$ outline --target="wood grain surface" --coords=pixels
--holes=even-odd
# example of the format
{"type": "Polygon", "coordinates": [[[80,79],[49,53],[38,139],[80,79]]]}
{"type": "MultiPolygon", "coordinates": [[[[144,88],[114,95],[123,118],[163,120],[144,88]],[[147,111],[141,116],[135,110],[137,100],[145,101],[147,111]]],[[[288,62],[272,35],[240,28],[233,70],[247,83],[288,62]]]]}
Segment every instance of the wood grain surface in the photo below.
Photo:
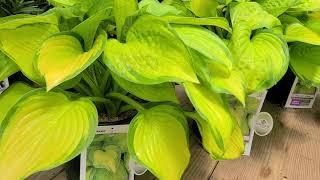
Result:
{"type": "Polygon", "coordinates": [[[59,167],[52,169],[48,171],[45,171],[37,173],[33,175],[26,179],[29,180],[66,180],[66,178],[62,179],[61,176],[61,174],[65,174],[64,168],[63,166],[59,166],[59,167]]]}
{"type": "Polygon", "coordinates": [[[212,160],[207,152],[203,150],[200,143],[194,135],[191,135],[190,140],[190,150],[191,156],[190,163],[182,178],[184,180],[195,180],[208,179],[211,175],[217,163],[217,161],[212,160]]]}
{"type": "Polygon", "coordinates": [[[265,137],[261,137],[255,136],[253,144],[251,157],[244,157],[240,159],[231,161],[220,161],[212,174],[211,179],[224,180],[231,180],[235,179],[240,180],[257,180],[261,179],[280,180],[286,179],[299,180],[320,180],[320,99],[318,98],[313,108],[314,109],[285,109],[266,103],[263,110],[269,112],[273,116],[275,125],[271,133],[265,137]]]}

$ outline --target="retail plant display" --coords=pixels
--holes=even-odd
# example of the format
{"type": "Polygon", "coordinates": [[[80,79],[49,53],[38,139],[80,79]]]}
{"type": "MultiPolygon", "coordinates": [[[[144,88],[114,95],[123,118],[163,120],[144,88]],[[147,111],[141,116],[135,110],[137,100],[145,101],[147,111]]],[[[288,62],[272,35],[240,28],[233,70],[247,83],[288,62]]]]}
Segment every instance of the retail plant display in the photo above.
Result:
{"type": "Polygon", "coordinates": [[[279,81],[286,72],[289,65],[299,78],[307,85],[320,86],[320,63],[318,58],[320,51],[320,0],[263,0],[248,2],[225,0],[143,0],[49,0],[52,8],[38,15],[20,14],[0,17],[0,80],[20,71],[31,81],[25,82],[17,82],[0,95],[0,175],[9,180],[23,179],[36,172],[50,169],[69,161],[90,145],[95,134],[100,111],[105,111],[108,116],[115,116],[125,110],[134,109],[138,112],[130,123],[128,138],[129,154],[161,180],[173,180],[180,179],[190,160],[189,143],[189,129],[187,118],[195,120],[200,131],[203,147],[214,159],[233,159],[241,156],[244,148],[243,137],[239,124],[243,120],[233,114],[228,100],[230,95],[245,107],[247,95],[269,89],[279,81]],[[187,111],[181,108],[175,94],[175,84],[181,85],[185,90],[195,110],[187,111]],[[127,103],[126,107],[119,105],[119,101],[127,103]]]}
{"type": "Polygon", "coordinates": [[[89,147],[87,151],[86,172],[86,179],[94,179],[117,180],[124,180],[128,178],[130,171],[129,165],[130,157],[128,153],[127,142],[127,134],[117,134],[109,135],[103,134],[101,135],[97,135],[89,147]]]}

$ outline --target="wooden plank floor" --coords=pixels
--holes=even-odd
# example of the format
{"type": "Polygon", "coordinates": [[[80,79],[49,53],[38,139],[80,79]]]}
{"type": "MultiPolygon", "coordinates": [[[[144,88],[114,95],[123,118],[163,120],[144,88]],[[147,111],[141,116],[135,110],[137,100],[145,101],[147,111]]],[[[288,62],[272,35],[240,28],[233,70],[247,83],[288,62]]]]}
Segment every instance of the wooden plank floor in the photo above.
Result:
{"type": "Polygon", "coordinates": [[[231,161],[220,161],[216,167],[210,179],[219,179],[229,180],[237,179],[242,180],[253,179],[255,180],[264,179],[277,180],[290,179],[320,180],[320,99],[318,98],[312,110],[290,109],[283,110],[282,108],[276,107],[268,103],[265,104],[264,111],[270,112],[274,119],[275,125],[270,135],[263,137],[255,136],[253,143],[252,152],[251,156],[249,157],[231,161]]]}
{"type": "MultiPolygon", "coordinates": [[[[237,160],[227,161],[213,161],[201,147],[200,144],[193,135],[190,142],[192,156],[190,164],[182,179],[186,180],[263,180],[267,179],[274,180],[320,180],[320,98],[318,98],[313,109],[284,109],[273,105],[267,102],[264,106],[262,111],[270,112],[274,119],[274,127],[272,131],[268,136],[262,137],[255,136],[250,157],[243,157],[237,160]]],[[[51,178],[44,176],[49,172],[43,172],[42,176],[35,175],[27,180],[66,180],[65,172],[58,169],[51,171],[51,178]]],[[[139,180],[154,180],[155,178],[149,173],[136,178],[139,180]]]]}
{"type": "Polygon", "coordinates": [[[68,179],[66,177],[66,171],[65,173],[64,168],[63,166],[59,166],[59,167],[53,169],[49,171],[40,172],[35,174],[28,178],[26,179],[29,180],[64,180],[68,179]]]}

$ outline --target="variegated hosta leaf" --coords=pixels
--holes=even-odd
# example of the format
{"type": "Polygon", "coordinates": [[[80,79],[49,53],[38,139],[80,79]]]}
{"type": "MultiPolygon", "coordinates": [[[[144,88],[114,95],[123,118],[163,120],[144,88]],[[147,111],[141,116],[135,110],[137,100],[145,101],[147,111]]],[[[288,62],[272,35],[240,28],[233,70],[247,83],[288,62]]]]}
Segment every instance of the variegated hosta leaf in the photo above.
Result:
{"type": "Polygon", "coordinates": [[[185,91],[186,89],[187,94],[195,108],[201,117],[194,120],[196,120],[203,139],[202,140],[204,147],[210,154],[214,159],[232,159],[240,157],[243,153],[244,147],[242,134],[239,126],[237,122],[231,114],[226,100],[219,94],[209,90],[203,86],[191,83],[184,83],[185,91]]]}
{"type": "Polygon", "coordinates": [[[285,30],[284,34],[287,42],[293,42],[297,41],[316,45],[320,45],[320,31],[317,32],[316,28],[320,23],[320,19],[315,21],[311,18],[307,21],[301,21],[297,18],[296,17],[284,14],[285,15],[280,16],[279,18],[281,21],[284,26],[285,24],[285,30]]]}
{"type": "Polygon", "coordinates": [[[234,159],[238,158],[242,155],[244,150],[243,135],[240,128],[239,127],[235,128],[231,136],[233,136],[228,140],[222,142],[228,147],[226,150],[222,151],[215,140],[215,135],[216,133],[214,129],[212,129],[212,124],[205,120],[200,117],[196,120],[200,133],[202,137],[202,143],[206,151],[209,152],[210,156],[214,159],[219,160],[234,159]]]}
{"type": "Polygon", "coordinates": [[[277,17],[285,12],[290,8],[300,4],[302,0],[256,0],[263,8],[265,10],[271,14],[277,17]]]}
{"type": "MultiPolygon", "coordinates": [[[[232,55],[228,48],[220,38],[212,32],[206,29],[199,26],[175,25],[174,29],[182,40],[189,48],[194,50],[198,52],[207,58],[208,69],[213,68],[213,69],[217,68],[217,64],[223,67],[220,67],[226,71],[222,73],[228,75],[232,67],[232,55]]],[[[216,73],[221,73],[220,71],[216,73]]]]}
{"type": "Polygon", "coordinates": [[[306,22],[303,23],[307,26],[307,27],[311,29],[315,32],[319,34],[320,34],[320,10],[319,12],[315,12],[308,14],[308,18],[306,22]]]}
{"type": "Polygon", "coordinates": [[[4,30],[15,29],[21,26],[35,24],[40,23],[49,24],[58,25],[59,19],[58,15],[57,15],[53,13],[52,14],[42,15],[37,16],[31,15],[15,15],[7,17],[0,18],[0,23],[1,21],[0,28],[2,30],[4,30]]]}
{"type": "Polygon", "coordinates": [[[182,41],[173,33],[166,22],[162,21],[158,18],[150,16],[141,16],[131,27],[127,33],[126,39],[126,43],[121,43],[114,39],[108,40],[104,54],[104,62],[109,68],[112,71],[121,77],[129,81],[140,84],[159,84],[165,82],[184,82],[188,81],[193,82],[198,82],[197,78],[193,70],[188,52],[182,41]]]}
{"type": "Polygon", "coordinates": [[[290,67],[299,78],[299,80],[303,81],[305,85],[313,86],[317,87],[320,86],[320,46],[313,45],[302,43],[294,43],[290,48],[290,67]]]}
{"type": "MultiPolygon", "coordinates": [[[[75,7],[80,11],[81,11],[84,13],[88,13],[88,14],[90,17],[91,13],[89,15],[88,11],[92,9],[91,8],[97,5],[103,6],[101,5],[107,5],[104,3],[102,3],[98,0],[48,0],[48,2],[54,6],[56,6],[57,7],[53,8],[54,10],[57,9],[62,10],[71,9],[75,7]]],[[[105,2],[108,1],[114,1],[112,0],[104,0],[105,2]]],[[[105,8],[106,8],[106,6],[102,7],[105,8]]]]}
{"type": "Polygon", "coordinates": [[[290,12],[302,12],[319,11],[320,9],[320,1],[318,0],[301,0],[299,4],[293,7],[288,10],[290,12]]]}
{"type": "Polygon", "coordinates": [[[177,100],[175,92],[175,85],[172,83],[165,83],[150,85],[146,85],[133,83],[124,79],[113,73],[112,74],[113,79],[118,83],[120,87],[121,87],[130,93],[140,98],[148,101],[157,102],[166,101],[177,102],[177,100]]]}
{"type": "MultiPolygon", "coordinates": [[[[1,123],[4,119],[7,114],[16,103],[27,93],[32,90],[34,89],[22,83],[16,83],[12,85],[10,85],[10,86],[7,90],[0,95],[0,125],[1,127],[1,123]]],[[[1,128],[0,130],[1,132],[1,128]]]]}
{"type": "Polygon", "coordinates": [[[77,37],[77,36],[71,33],[67,34],[65,33],[57,34],[47,39],[42,45],[40,49],[37,53],[36,60],[36,64],[38,69],[41,74],[45,79],[47,88],[48,91],[53,88],[65,81],[69,80],[75,77],[79,74],[97,59],[100,55],[105,47],[107,36],[104,31],[100,31],[91,49],[87,52],[83,50],[81,43],[77,37]]]}
{"type": "Polygon", "coordinates": [[[58,25],[58,17],[54,14],[43,16],[26,16],[28,17],[15,16],[18,18],[12,18],[4,23],[0,24],[0,50],[5,54],[18,65],[20,69],[29,79],[38,83],[43,83],[43,81],[37,72],[34,68],[33,63],[34,56],[36,52],[44,40],[53,34],[59,32],[58,25]]]}
{"type": "Polygon", "coordinates": [[[83,0],[49,0],[47,1],[51,3],[49,4],[51,4],[58,7],[70,7],[76,4],[77,3],[81,2],[83,0]]]}
{"type": "Polygon", "coordinates": [[[87,14],[90,16],[91,16],[95,15],[98,11],[106,9],[111,9],[111,12],[114,5],[114,0],[93,0],[93,2],[89,5],[91,5],[89,9],[86,13],[87,14]]]}
{"type": "Polygon", "coordinates": [[[186,1],[176,0],[163,0],[161,3],[163,4],[172,6],[181,11],[182,13],[179,14],[182,16],[191,17],[195,16],[194,15],[187,7],[186,1]]]}
{"type": "Polygon", "coordinates": [[[121,38],[123,25],[124,25],[126,18],[126,17],[132,15],[137,9],[138,11],[138,1],[136,0],[114,0],[114,4],[113,11],[115,18],[117,29],[117,34],[119,41],[121,38]]]}
{"type": "Polygon", "coordinates": [[[165,20],[167,20],[170,24],[174,24],[193,25],[205,25],[216,26],[222,28],[227,31],[231,33],[232,31],[232,30],[227,19],[223,17],[213,17],[201,18],[189,17],[171,16],[165,16],[161,18],[165,20]]]}
{"type": "Polygon", "coordinates": [[[144,12],[157,16],[174,15],[179,15],[183,12],[177,9],[173,6],[162,3],[161,3],[157,0],[143,0],[139,2],[139,7],[140,11],[144,12]]]}
{"type": "Polygon", "coordinates": [[[191,1],[187,1],[189,9],[197,16],[200,17],[213,17],[217,15],[217,11],[218,1],[214,0],[189,0],[191,1]]]}
{"type": "Polygon", "coordinates": [[[111,8],[108,8],[101,10],[81,23],[76,26],[72,29],[72,32],[74,32],[81,36],[84,41],[84,49],[85,51],[89,51],[92,47],[94,40],[96,36],[97,29],[101,22],[109,17],[111,12],[111,8]]]}
{"type": "Polygon", "coordinates": [[[197,73],[198,77],[209,87],[219,92],[224,93],[232,94],[236,97],[244,104],[246,94],[244,85],[241,73],[236,71],[232,69],[233,58],[231,53],[228,48],[222,40],[216,35],[210,31],[202,27],[190,26],[182,25],[184,26],[173,26],[178,35],[183,41],[190,49],[190,53],[193,58],[193,63],[197,73]]]}
{"type": "Polygon", "coordinates": [[[0,51],[0,81],[1,81],[13,74],[19,71],[19,69],[18,67],[13,61],[0,51]]]}
{"type": "MultiPolygon", "coordinates": [[[[0,127],[0,169],[1,177],[5,179],[23,179],[32,174],[39,171],[47,170],[62,164],[78,155],[81,151],[89,145],[94,137],[98,121],[98,117],[96,109],[94,105],[91,101],[85,99],[71,100],[67,98],[64,94],[56,92],[47,92],[41,88],[28,93],[19,100],[9,111],[6,115],[0,127]]],[[[19,94],[20,88],[14,88],[10,90],[17,91],[12,94],[19,94]]],[[[9,95],[11,92],[7,92],[3,95],[9,95]]],[[[5,106],[6,104],[1,103],[0,106],[5,106]]]]}
{"type": "Polygon", "coordinates": [[[231,9],[231,18],[233,25],[233,33],[231,38],[230,49],[235,59],[235,65],[244,75],[245,81],[247,88],[247,93],[252,93],[261,91],[270,88],[278,82],[286,72],[289,62],[289,56],[288,47],[285,41],[275,34],[270,30],[258,30],[253,36],[251,32],[255,29],[259,29],[264,27],[271,28],[280,23],[278,19],[264,11],[259,4],[252,2],[246,2],[244,3],[240,3],[231,9]]]}
{"type": "Polygon", "coordinates": [[[320,45],[320,34],[318,34],[300,23],[294,23],[287,26],[285,32],[285,37],[287,42],[292,42],[297,41],[311,44],[316,45],[320,45]]]}
{"type": "Polygon", "coordinates": [[[271,28],[276,26],[281,25],[280,20],[275,17],[264,10],[262,8],[258,3],[254,2],[242,2],[232,6],[230,12],[230,16],[232,24],[233,27],[242,26],[246,26],[252,30],[253,30],[266,27],[267,28],[271,28]]]}
{"type": "Polygon", "coordinates": [[[211,79],[208,81],[210,84],[213,90],[217,92],[222,93],[230,94],[236,97],[242,104],[243,105],[245,105],[245,98],[247,93],[246,92],[246,88],[243,75],[240,71],[235,68],[233,69],[232,69],[229,76],[227,77],[223,76],[213,75],[211,79]]]}
{"type": "Polygon", "coordinates": [[[160,179],[167,180],[179,180],[181,177],[189,162],[190,154],[188,147],[188,124],[183,114],[179,110],[172,106],[165,105],[157,106],[150,109],[139,112],[130,124],[128,136],[129,138],[128,143],[129,153],[146,167],[155,175],[160,179]]]}

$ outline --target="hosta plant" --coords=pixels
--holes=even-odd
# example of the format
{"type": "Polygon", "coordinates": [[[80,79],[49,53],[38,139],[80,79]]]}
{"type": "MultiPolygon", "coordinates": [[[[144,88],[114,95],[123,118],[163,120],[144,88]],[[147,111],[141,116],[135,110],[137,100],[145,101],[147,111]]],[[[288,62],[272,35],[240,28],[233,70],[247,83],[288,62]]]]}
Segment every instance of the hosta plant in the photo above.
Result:
{"type": "Polygon", "coordinates": [[[189,162],[190,154],[188,147],[189,130],[187,118],[195,120],[199,128],[204,149],[215,159],[232,159],[240,157],[244,149],[242,132],[239,125],[241,121],[232,112],[228,99],[232,96],[245,107],[247,95],[270,88],[280,80],[290,65],[293,70],[306,84],[319,86],[319,62],[317,58],[319,39],[319,12],[320,5],[318,1],[263,0],[255,2],[244,2],[197,0],[165,0],[161,2],[154,0],[88,0],[49,0],[55,7],[38,16],[22,14],[0,18],[0,80],[20,70],[29,79],[34,82],[32,87],[22,83],[16,83],[0,96],[0,169],[1,175],[7,179],[19,179],[24,178],[35,172],[52,168],[69,160],[78,154],[91,143],[97,124],[98,112],[106,111],[109,116],[116,116],[118,113],[135,108],[138,112],[131,122],[128,135],[128,145],[131,156],[148,168],[157,178],[167,180],[180,179],[189,162]],[[195,110],[187,111],[181,108],[175,95],[175,84],[180,84],[185,90],[195,110]],[[129,105],[120,106],[117,99],[129,105]],[[135,96],[143,100],[136,101],[135,96]]]}

